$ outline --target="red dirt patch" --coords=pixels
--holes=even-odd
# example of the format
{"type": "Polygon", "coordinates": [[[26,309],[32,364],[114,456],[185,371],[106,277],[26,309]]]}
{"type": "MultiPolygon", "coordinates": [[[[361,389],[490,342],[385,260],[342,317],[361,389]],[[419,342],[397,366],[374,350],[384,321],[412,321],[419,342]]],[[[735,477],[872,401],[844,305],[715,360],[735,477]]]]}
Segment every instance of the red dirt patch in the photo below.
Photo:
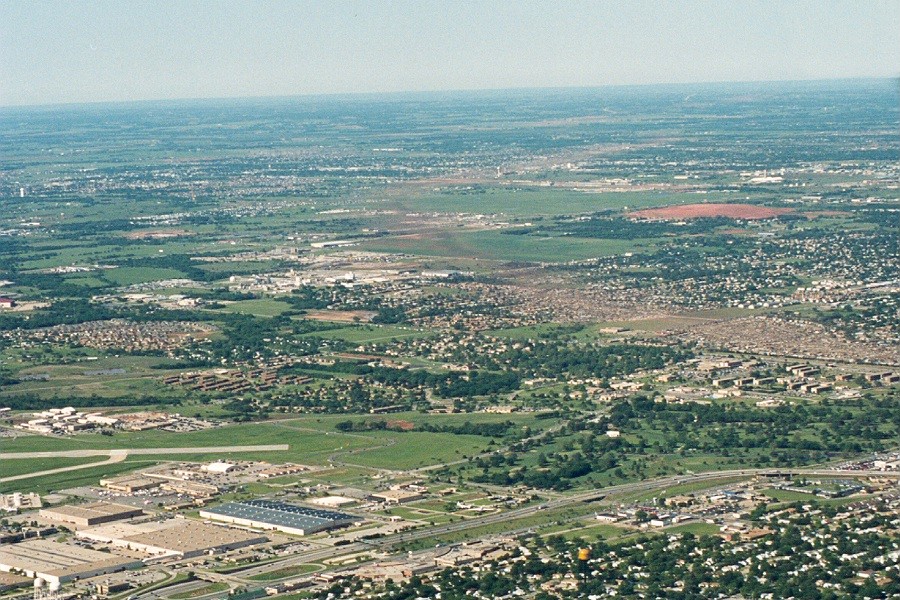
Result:
{"type": "Polygon", "coordinates": [[[386,425],[388,429],[407,431],[413,430],[415,426],[412,422],[404,420],[391,420],[393,421],[388,421],[386,425]]]}
{"type": "Polygon", "coordinates": [[[703,204],[695,204],[679,205],[636,211],[628,214],[627,216],[640,218],[673,220],[701,218],[723,217],[744,220],[755,220],[772,218],[782,214],[794,212],[791,208],[775,208],[746,204],[705,203],[703,204]]]}

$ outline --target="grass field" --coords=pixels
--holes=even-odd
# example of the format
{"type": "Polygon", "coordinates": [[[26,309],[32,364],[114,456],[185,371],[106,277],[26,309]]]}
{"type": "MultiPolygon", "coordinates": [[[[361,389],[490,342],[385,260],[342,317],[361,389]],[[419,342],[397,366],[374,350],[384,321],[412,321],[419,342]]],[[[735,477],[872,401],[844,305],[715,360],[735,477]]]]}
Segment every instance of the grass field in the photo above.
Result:
{"type": "Polygon", "coordinates": [[[411,469],[454,461],[482,452],[488,447],[489,438],[485,437],[423,432],[389,433],[378,432],[373,434],[373,438],[396,441],[392,445],[365,451],[340,458],[345,462],[356,465],[397,470],[411,469]]]}
{"type": "Polygon", "coordinates": [[[631,533],[632,531],[624,528],[606,524],[599,524],[582,528],[574,529],[565,532],[561,534],[564,538],[571,539],[580,538],[588,540],[599,539],[613,539],[631,533]]]}
{"type": "Polygon", "coordinates": [[[175,269],[165,268],[137,267],[120,267],[115,269],[107,270],[102,271],[102,278],[118,286],[125,286],[140,283],[169,279],[187,278],[184,273],[175,269]]]}
{"type": "Polygon", "coordinates": [[[42,494],[69,488],[97,484],[99,479],[103,477],[108,477],[128,472],[132,470],[152,465],[158,462],[153,460],[129,460],[123,462],[105,465],[98,467],[82,469],[70,472],[32,478],[25,480],[4,483],[0,483],[0,493],[7,493],[25,490],[42,494]]]}
{"type": "Polygon", "coordinates": [[[223,312],[249,314],[250,315],[264,317],[272,317],[277,316],[291,309],[291,305],[282,301],[271,299],[255,299],[253,300],[245,300],[232,302],[227,304],[221,309],[223,312]]]}
{"type": "Polygon", "coordinates": [[[418,540],[409,544],[404,545],[405,549],[413,550],[426,548],[438,544],[451,544],[466,540],[473,539],[515,531],[531,529],[537,531],[551,523],[564,523],[583,516],[588,513],[592,512],[592,507],[578,506],[552,511],[543,511],[526,517],[514,518],[473,528],[464,531],[444,534],[418,540]]]}
{"type": "MultiPolygon", "coordinates": [[[[87,464],[104,461],[103,457],[86,457],[82,458],[53,458],[31,459],[6,459],[0,460],[0,478],[10,477],[30,473],[54,469],[87,464]]],[[[0,450],[4,446],[0,444],[0,450]]]]}
{"type": "Polygon", "coordinates": [[[384,341],[395,339],[425,337],[431,335],[429,331],[400,326],[367,324],[365,325],[356,325],[305,334],[302,336],[319,337],[326,339],[336,339],[354,343],[366,343],[384,341]]]}
{"type": "MultiPolygon", "coordinates": [[[[3,440],[3,452],[58,451],[88,449],[162,448],[243,445],[289,444],[288,451],[227,453],[212,455],[204,453],[178,455],[178,460],[205,462],[215,459],[259,460],[329,466],[335,461],[334,467],[326,472],[309,473],[309,477],[355,482],[365,480],[376,469],[405,470],[457,461],[484,451],[489,447],[490,438],[446,433],[376,431],[361,433],[342,433],[334,430],[334,423],[347,418],[341,414],[226,426],[197,432],[175,433],[161,431],[121,432],[113,436],[85,434],[63,438],[27,435],[3,440]]],[[[101,477],[168,459],[162,454],[158,456],[133,455],[122,463],[29,479],[27,486],[45,491],[95,483],[101,477]]],[[[1,477],[104,460],[94,457],[82,459],[34,459],[4,460],[0,470],[1,477]]],[[[491,422],[508,419],[523,425],[536,423],[533,416],[486,415],[421,415],[417,413],[401,413],[389,417],[434,423],[491,422]]],[[[0,485],[1,490],[18,489],[17,482],[0,485]]]]}
{"type": "Polygon", "coordinates": [[[670,534],[683,534],[706,535],[715,535],[720,532],[720,528],[716,525],[708,523],[698,523],[689,523],[665,529],[665,533],[670,534]]]}

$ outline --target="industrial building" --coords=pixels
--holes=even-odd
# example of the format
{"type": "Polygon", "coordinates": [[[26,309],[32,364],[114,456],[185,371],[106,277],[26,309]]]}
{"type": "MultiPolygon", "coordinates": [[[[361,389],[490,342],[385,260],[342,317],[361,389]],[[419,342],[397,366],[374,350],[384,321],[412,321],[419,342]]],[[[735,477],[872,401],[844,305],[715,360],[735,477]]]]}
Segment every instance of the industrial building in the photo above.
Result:
{"type": "Polygon", "coordinates": [[[424,495],[420,492],[406,489],[391,489],[374,493],[369,496],[369,499],[386,504],[401,504],[418,500],[423,499],[424,495]]]}
{"type": "Polygon", "coordinates": [[[180,518],[176,518],[160,522],[136,523],[114,523],[84,530],[77,532],[77,537],[143,553],[158,559],[173,558],[177,559],[188,558],[208,553],[218,553],[267,542],[268,538],[263,535],[221,526],[180,518]]]}
{"type": "Polygon", "coordinates": [[[53,508],[43,509],[38,513],[42,517],[54,521],[73,524],[78,527],[86,527],[121,520],[129,519],[144,514],[141,509],[126,505],[104,502],[96,502],[80,505],[66,505],[53,508]]]}
{"type": "Polygon", "coordinates": [[[9,572],[14,570],[19,571],[32,578],[41,578],[49,584],[59,584],[76,579],[81,579],[142,566],[141,561],[108,553],[91,550],[72,545],[41,539],[12,544],[6,544],[0,547],[0,571],[9,572]]]}
{"type": "Polygon", "coordinates": [[[226,504],[200,511],[201,517],[255,528],[273,530],[296,535],[307,535],[327,530],[351,525],[357,522],[362,522],[362,518],[343,513],[306,507],[275,501],[261,499],[226,504]]]}
{"type": "Polygon", "coordinates": [[[161,485],[159,481],[145,477],[130,475],[107,479],[100,479],[100,485],[111,490],[131,494],[136,492],[155,488],[161,485]]]}

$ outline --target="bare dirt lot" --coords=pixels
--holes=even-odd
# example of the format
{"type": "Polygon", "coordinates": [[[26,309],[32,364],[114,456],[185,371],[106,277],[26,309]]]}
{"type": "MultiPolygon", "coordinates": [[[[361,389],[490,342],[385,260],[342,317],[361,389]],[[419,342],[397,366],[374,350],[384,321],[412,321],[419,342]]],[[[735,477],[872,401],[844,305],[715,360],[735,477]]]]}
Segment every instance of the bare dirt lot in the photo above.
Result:
{"type": "Polygon", "coordinates": [[[312,320],[350,323],[357,322],[370,322],[377,313],[370,311],[363,311],[361,310],[353,311],[315,310],[307,313],[306,318],[312,320]]]}

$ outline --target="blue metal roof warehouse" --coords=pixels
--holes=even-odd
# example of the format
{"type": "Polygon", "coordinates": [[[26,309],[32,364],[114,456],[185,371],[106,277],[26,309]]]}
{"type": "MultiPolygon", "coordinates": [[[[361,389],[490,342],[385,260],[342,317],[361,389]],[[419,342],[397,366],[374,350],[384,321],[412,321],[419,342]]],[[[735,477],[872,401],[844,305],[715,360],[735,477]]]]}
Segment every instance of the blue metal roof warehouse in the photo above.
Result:
{"type": "Polygon", "coordinates": [[[260,499],[229,503],[199,511],[201,517],[263,529],[271,529],[299,535],[305,535],[349,525],[362,520],[362,518],[343,513],[290,504],[285,502],[260,499]]]}

